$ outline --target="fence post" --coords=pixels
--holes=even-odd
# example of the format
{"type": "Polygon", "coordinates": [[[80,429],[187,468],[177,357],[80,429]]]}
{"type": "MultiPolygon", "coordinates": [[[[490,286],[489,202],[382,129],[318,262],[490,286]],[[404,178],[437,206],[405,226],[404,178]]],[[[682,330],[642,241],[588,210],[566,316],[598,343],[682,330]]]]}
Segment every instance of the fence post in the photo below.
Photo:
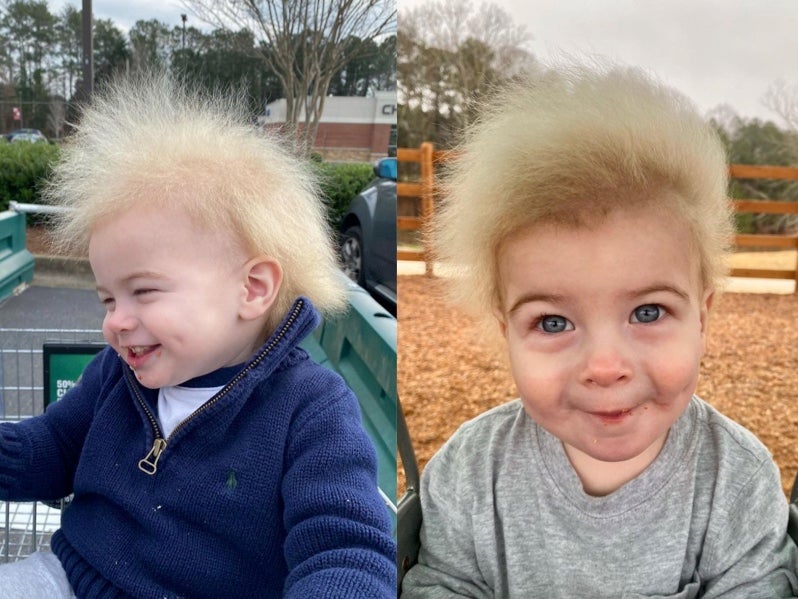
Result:
{"type": "Polygon", "coordinates": [[[423,142],[420,147],[422,160],[421,161],[421,182],[422,186],[421,205],[421,212],[423,225],[422,234],[422,240],[425,264],[425,272],[426,276],[433,276],[433,267],[431,247],[429,236],[429,224],[433,215],[434,205],[434,175],[433,154],[434,148],[432,142],[423,142]]]}
{"type": "MultiPolygon", "coordinates": [[[[798,258],[797,256],[796,261],[794,274],[795,286],[793,293],[798,295],[798,258]]],[[[798,235],[795,238],[795,250],[798,255],[798,235]]]]}

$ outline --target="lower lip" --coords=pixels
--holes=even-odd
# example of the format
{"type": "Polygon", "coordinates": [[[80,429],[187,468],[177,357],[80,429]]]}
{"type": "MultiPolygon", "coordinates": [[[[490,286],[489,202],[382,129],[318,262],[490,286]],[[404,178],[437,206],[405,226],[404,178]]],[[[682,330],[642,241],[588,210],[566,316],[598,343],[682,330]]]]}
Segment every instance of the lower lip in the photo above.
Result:
{"type": "Polygon", "coordinates": [[[597,418],[606,425],[612,425],[621,423],[632,416],[633,410],[625,410],[614,412],[591,412],[591,415],[597,418]]]}

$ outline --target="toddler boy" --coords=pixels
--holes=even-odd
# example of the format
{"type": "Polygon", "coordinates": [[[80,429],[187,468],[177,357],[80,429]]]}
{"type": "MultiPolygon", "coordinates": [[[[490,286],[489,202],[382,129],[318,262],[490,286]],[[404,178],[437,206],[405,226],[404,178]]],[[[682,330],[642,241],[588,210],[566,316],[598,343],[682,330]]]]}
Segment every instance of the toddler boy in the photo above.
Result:
{"type": "Polygon", "coordinates": [[[47,196],[54,203],[68,208],[55,232],[61,246],[73,252],[87,252],[106,313],[102,329],[109,346],[87,367],[78,385],[40,417],[0,426],[0,489],[3,499],[52,499],[75,493],[51,542],[52,552],[0,568],[0,596],[188,598],[269,597],[395,597],[395,552],[387,512],[376,487],[376,454],[361,426],[358,403],[341,378],[315,363],[296,345],[320,322],[316,307],[329,314],[341,308],[344,298],[322,206],[305,165],[282,150],[276,140],[257,134],[237,102],[196,94],[160,75],[118,82],[92,100],[55,171],[47,196]]]}
{"type": "Polygon", "coordinates": [[[683,97],[632,69],[574,67],[517,85],[498,100],[498,107],[470,130],[446,181],[446,203],[435,228],[439,258],[453,268],[454,297],[502,333],[520,398],[491,410],[462,426],[425,467],[421,491],[423,518],[419,562],[403,580],[404,597],[644,597],[715,598],[792,597],[796,591],[796,548],[786,533],[788,514],[777,468],[765,447],[749,432],[694,396],[713,298],[724,275],[724,254],[732,234],[724,152],[716,136],[683,97]]]}

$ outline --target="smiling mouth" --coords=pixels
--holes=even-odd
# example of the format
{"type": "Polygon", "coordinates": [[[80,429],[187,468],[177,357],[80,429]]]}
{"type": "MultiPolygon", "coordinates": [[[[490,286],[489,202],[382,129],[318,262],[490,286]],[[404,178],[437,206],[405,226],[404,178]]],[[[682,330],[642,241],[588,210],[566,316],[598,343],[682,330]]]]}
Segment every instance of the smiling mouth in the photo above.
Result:
{"type": "Polygon", "coordinates": [[[134,369],[141,367],[152,355],[160,355],[160,345],[140,345],[136,346],[127,346],[126,362],[134,369]]]}
{"type": "Polygon", "coordinates": [[[620,423],[633,413],[633,408],[624,409],[615,411],[602,411],[590,412],[590,414],[602,420],[606,424],[620,423]]]}

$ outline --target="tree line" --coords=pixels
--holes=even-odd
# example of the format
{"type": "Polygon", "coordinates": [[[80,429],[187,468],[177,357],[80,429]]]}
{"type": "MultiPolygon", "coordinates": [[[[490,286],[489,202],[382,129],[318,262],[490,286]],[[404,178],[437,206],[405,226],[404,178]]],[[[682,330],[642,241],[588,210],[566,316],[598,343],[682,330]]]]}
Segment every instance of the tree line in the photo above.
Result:
{"type": "MultiPolygon", "coordinates": [[[[543,74],[545,68],[527,49],[531,36],[524,26],[514,24],[511,15],[492,4],[473,5],[470,0],[433,0],[414,8],[401,10],[398,37],[398,132],[401,147],[416,147],[424,141],[432,141],[438,149],[450,149],[457,145],[464,128],[478,116],[482,108],[507,83],[519,76],[543,74]]],[[[718,106],[706,118],[718,133],[726,148],[729,164],[798,166],[798,87],[789,87],[783,82],[776,82],[764,95],[764,105],[773,111],[781,126],[774,121],[739,117],[729,106],[718,106]]],[[[736,180],[730,182],[730,196],[739,199],[769,199],[798,202],[798,182],[781,180],[736,180]]],[[[738,215],[738,225],[740,232],[784,234],[798,231],[798,219],[793,215],[738,215]]],[[[403,165],[404,176],[414,176],[412,165],[403,165]]]]}
{"type": "Polygon", "coordinates": [[[455,144],[461,130],[478,115],[483,101],[488,101],[497,86],[519,74],[537,69],[538,65],[527,46],[532,37],[523,25],[515,24],[510,14],[494,4],[485,4],[475,7],[470,0],[437,0],[400,10],[400,27],[398,33],[398,134],[402,145],[412,147],[429,140],[444,149],[455,144]]]}
{"type": "MultiPolygon", "coordinates": [[[[269,67],[268,57],[276,50],[251,30],[243,27],[237,30],[221,27],[206,32],[192,26],[171,25],[155,20],[138,20],[126,35],[111,19],[95,19],[93,23],[93,54],[96,87],[119,71],[128,72],[143,69],[163,69],[210,88],[245,89],[254,116],[263,114],[266,103],[285,96],[285,85],[280,73],[269,67]]],[[[82,29],[81,11],[70,5],[53,15],[45,0],[7,0],[0,8],[0,133],[24,126],[39,129],[52,138],[62,137],[76,107],[82,83],[81,49],[82,29]]],[[[360,37],[352,33],[339,41],[341,59],[330,74],[326,95],[366,95],[374,91],[395,88],[396,36],[360,37]]],[[[307,31],[299,31],[294,35],[307,37],[307,31]]],[[[313,52],[313,48],[305,44],[304,51],[313,52]]],[[[318,43],[326,43],[323,35],[318,43]]]]}

